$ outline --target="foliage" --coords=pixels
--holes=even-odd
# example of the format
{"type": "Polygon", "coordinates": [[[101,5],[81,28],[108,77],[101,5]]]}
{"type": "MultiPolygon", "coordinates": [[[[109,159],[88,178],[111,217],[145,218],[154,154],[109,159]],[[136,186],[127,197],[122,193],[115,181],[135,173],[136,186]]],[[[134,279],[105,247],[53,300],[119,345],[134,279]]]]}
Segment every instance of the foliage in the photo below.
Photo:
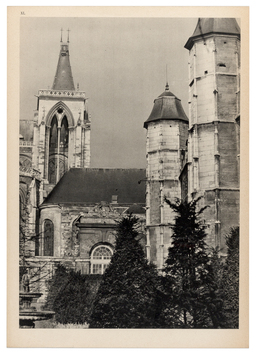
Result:
{"type": "Polygon", "coordinates": [[[88,328],[88,324],[87,323],[81,324],[68,323],[64,324],[55,322],[53,319],[49,319],[47,320],[39,321],[35,322],[35,328],[42,329],[86,329],[88,328]]]}
{"type": "Polygon", "coordinates": [[[173,203],[166,199],[165,200],[176,214],[173,227],[172,244],[168,251],[168,257],[165,264],[164,271],[165,275],[163,281],[166,292],[170,296],[170,300],[164,304],[161,317],[163,324],[173,328],[216,328],[220,326],[222,316],[221,311],[222,303],[221,296],[219,292],[217,272],[216,267],[217,257],[216,253],[209,257],[205,240],[206,236],[205,225],[201,222],[200,217],[207,206],[197,211],[197,205],[200,198],[189,202],[177,200],[173,203]]]}
{"type": "Polygon", "coordinates": [[[45,308],[49,310],[53,310],[55,300],[58,298],[61,291],[65,286],[68,282],[69,278],[69,273],[66,268],[66,267],[60,264],[58,264],[53,277],[49,282],[49,289],[48,291],[46,303],[44,308],[45,308]]]}
{"type": "Polygon", "coordinates": [[[31,191],[28,187],[24,200],[20,198],[20,204],[19,235],[19,273],[20,289],[23,289],[24,287],[22,280],[25,273],[29,276],[29,289],[37,287],[36,284],[40,279],[40,270],[42,270],[42,265],[39,266],[38,260],[32,259],[35,254],[35,244],[39,237],[39,233],[37,233],[37,226],[36,226],[30,222],[30,214],[29,210],[30,200],[30,195],[31,191]]]}
{"type": "Polygon", "coordinates": [[[90,328],[150,328],[155,327],[157,315],[156,311],[159,298],[157,287],[159,283],[159,278],[155,267],[147,262],[143,249],[138,240],[138,233],[136,229],[138,219],[130,215],[125,217],[118,223],[115,249],[110,263],[105,272],[95,300],[89,324],[90,328]]]}
{"type": "Polygon", "coordinates": [[[48,295],[46,304],[46,308],[55,311],[55,321],[64,324],[72,323],[77,324],[83,324],[87,322],[92,308],[92,304],[96,294],[101,277],[100,275],[83,275],[79,272],[71,270],[68,272],[64,266],[60,265],[57,269],[53,278],[48,295]]]}
{"type": "Polygon", "coordinates": [[[226,237],[226,244],[228,248],[226,260],[224,268],[222,285],[224,294],[224,311],[226,318],[226,322],[225,327],[230,328],[239,328],[239,227],[232,227],[229,233],[226,237]]]}

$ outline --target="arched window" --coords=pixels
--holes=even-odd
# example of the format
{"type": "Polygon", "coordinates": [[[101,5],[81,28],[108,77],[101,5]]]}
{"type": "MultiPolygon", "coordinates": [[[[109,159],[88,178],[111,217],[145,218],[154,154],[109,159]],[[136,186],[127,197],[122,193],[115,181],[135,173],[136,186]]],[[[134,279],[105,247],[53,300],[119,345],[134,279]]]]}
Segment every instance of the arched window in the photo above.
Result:
{"type": "Polygon", "coordinates": [[[91,255],[91,273],[94,274],[103,274],[105,270],[110,262],[113,253],[111,248],[105,245],[101,245],[96,247],[93,251],[91,255]]]}
{"type": "Polygon", "coordinates": [[[48,173],[48,179],[51,184],[56,184],[63,175],[68,169],[68,147],[69,133],[67,116],[64,113],[63,108],[58,108],[51,122],[49,141],[49,150],[48,173]],[[61,122],[61,126],[58,126],[58,122],[57,117],[61,117],[62,121],[61,122]]]}
{"type": "Polygon", "coordinates": [[[47,218],[44,222],[43,231],[44,231],[43,254],[45,256],[54,256],[54,225],[52,221],[48,219],[47,218]]]}
{"type": "Polygon", "coordinates": [[[62,150],[66,150],[67,147],[68,149],[68,133],[69,135],[68,127],[68,123],[67,118],[65,115],[62,120],[61,126],[60,139],[60,149],[62,150]]]}
{"type": "Polygon", "coordinates": [[[50,134],[50,150],[52,149],[56,149],[58,144],[58,138],[57,129],[58,123],[57,125],[57,120],[56,116],[54,116],[51,123],[50,134]]]}

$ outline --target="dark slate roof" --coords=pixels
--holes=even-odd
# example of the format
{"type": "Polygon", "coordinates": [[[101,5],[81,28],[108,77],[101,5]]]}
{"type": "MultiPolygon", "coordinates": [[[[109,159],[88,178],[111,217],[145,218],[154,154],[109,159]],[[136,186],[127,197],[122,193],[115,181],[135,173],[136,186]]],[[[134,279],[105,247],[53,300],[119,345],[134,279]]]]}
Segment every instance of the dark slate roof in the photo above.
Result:
{"type": "Polygon", "coordinates": [[[54,90],[75,90],[74,84],[71,67],[70,65],[69,54],[69,49],[68,44],[61,44],[61,46],[58,63],[53,85],[52,88],[54,90]]]}
{"type": "Polygon", "coordinates": [[[192,36],[190,37],[185,45],[185,46],[189,51],[192,47],[195,39],[197,39],[205,35],[212,34],[212,33],[238,35],[236,36],[240,37],[240,29],[235,18],[199,18],[198,21],[196,28],[192,36]]]}
{"type": "Polygon", "coordinates": [[[136,204],[134,204],[130,206],[126,211],[126,213],[131,214],[129,213],[136,214],[145,214],[146,210],[145,209],[142,205],[136,204]]]}
{"type": "Polygon", "coordinates": [[[182,120],[188,122],[188,118],[185,113],[181,103],[181,100],[179,99],[171,92],[169,90],[168,83],[166,86],[166,90],[154,100],[154,105],[151,113],[149,117],[144,123],[144,128],[147,128],[149,122],[151,122],[161,120],[174,120],[172,119],[182,120]]]}
{"type": "Polygon", "coordinates": [[[146,169],[106,169],[84,168],[73,168],[64,174],[64,175],[46,198],[42,205],[50,204],[69,203],[82,203],[89,204],[100,203],[101,201],[112,202],[112,195],[117,195],[117,200],[118,204],[131,204],[135,203],[140,204],[145,204],[145,189],[146,169]]]}

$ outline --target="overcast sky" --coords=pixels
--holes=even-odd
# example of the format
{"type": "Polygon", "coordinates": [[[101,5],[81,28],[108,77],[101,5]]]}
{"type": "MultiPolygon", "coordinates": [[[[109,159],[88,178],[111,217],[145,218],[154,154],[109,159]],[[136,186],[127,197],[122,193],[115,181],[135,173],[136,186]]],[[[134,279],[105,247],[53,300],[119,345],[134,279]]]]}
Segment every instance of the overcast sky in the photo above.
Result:
{"type": "Polygon", "coordinates": [[[197,18],[192,19],[166,18],[21,18],[20,86],[21,120],[33,119],[33,112],[36,108],[36,97],[38,90],[52,87],[60,49],[60,29],[64,28],[63,41],[67,35],[66,29],[70,28],[70,59],[75,87],[79,83],[81,91],[85,91],[88,98],[88,105],[92,123],[91,136],[91,167],[140,168],[146,168],[145,143],[146,131],[143,127],[143,123],[151,113],[154,99],[164,91],[166,82],[166,64],[170,89],[182,102],[183,108],[188,116],[188,51],[184,47],[187,40],[193,33],[197,23],[197,18]]]}

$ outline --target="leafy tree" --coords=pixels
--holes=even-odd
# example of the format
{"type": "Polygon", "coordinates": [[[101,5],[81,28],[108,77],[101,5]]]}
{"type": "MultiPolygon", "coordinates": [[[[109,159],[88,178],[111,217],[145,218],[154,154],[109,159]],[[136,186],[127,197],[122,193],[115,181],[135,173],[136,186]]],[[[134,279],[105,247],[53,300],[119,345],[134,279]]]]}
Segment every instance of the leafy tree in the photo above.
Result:
{"type": "Polygon", "coordinates": [[[46,279],[50,273],[49,269],[46,262],[40,262],[34,258],[35,252],[35,246],[38,242],[41,237],[42,233],[39,233],[38,228],[38,205],[33,207],[36,208],[36,213],[37,217],[35,222],[30,222],[30,214],[29,210],[31,189],[29,187],[24,197],[24,199],[20,197],[20,205],[19,234],[19,270],[20,290],[24,291],[24,286],[22,280],[24,274],[27,274],[29,278],[29,287],[30,291],[37,291],[39,283],[42,279],[46,279]]]}
{"type": "Polygon", "coordinates": [[[155,327],[155,321],[157,317],[156,311],[158,300],[158,293],[157,286],[159,278],[155,267],[147,262],[143,249],[138,240],[137,223],[138,219],[130,215],[125,217],[118,223],[115,249],[109,265],[105,272],[94,303],[93,310],[90,319],[90,328],[150,328],[155,327]]]}
{"type": "Polygon", "coordinates": [[[225,327],[230,328],[239,328],[239,227],[232,227],[229,233],[226,237],[226,244],[228,249],[227,254],[226,260],[224,268],[222,288],[224,293],[224,310],[226,318],[226,322],[225,327]]]}
{"type": "Polygon", "coordinates": [[[167,199],[165,200],[176,214],[173,227],[172,244],[168,251],[168,256],[164,268],[165,276],[163,281],[167,294],[170,294],[170,301],[164,305],[162,314],[163,322],[170,327],[181,328],[216,328],[220,326],[221,310],[221,305],[222,301],[218,289],[216,268],[214,262],[216,256],[214,253],[213,258],[209,257],[205,240],[206,236],[205,227],[201,221],[200,216],[207,206],[204,207],[197,211],[197,205],[201,197],[190,202],[182,201],[177,198],[174,204],[167,199]]]}

